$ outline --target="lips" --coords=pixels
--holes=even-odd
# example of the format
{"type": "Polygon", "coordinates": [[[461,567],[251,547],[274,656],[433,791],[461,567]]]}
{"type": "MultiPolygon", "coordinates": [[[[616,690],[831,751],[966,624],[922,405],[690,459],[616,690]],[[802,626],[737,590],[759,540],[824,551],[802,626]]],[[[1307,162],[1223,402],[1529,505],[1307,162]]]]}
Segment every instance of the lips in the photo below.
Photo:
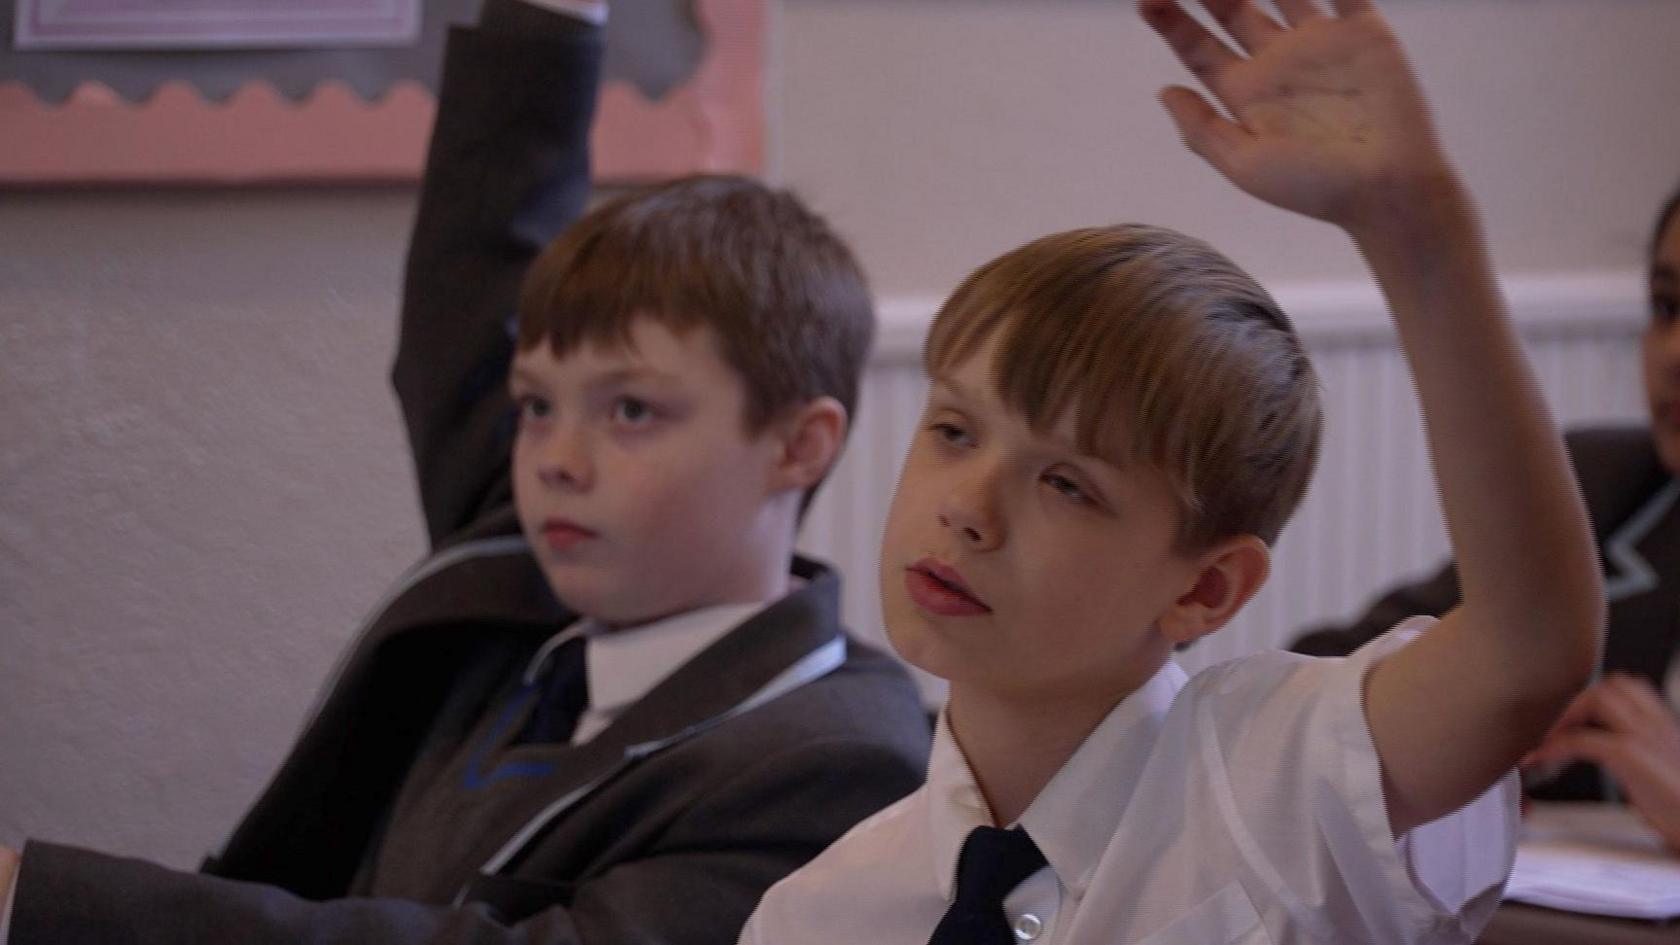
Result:
{"type": "Polygon", "coordinates": [[[941,616],[961,617],[988,614],[992,610],[967,585],[956,570],[930,557],[921,560],[906,570],[905,582],[908,593],[915,604],[928,612],[941,616]]]}
{"type": "Polygon", "coordinates": [[[551,518],[544,521],[541,528],[541,534],[545,547],[552,552],[563,552],[589,539],[596,537],[595,532],[574,522],[557,518],[551,518]]]}

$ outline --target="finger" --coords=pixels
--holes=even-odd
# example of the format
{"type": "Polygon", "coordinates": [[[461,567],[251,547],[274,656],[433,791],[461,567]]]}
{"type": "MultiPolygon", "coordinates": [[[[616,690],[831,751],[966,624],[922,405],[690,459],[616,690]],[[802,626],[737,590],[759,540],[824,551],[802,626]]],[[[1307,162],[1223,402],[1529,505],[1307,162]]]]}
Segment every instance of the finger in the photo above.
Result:
{"type": "Polygon", "coordinates": [[[1648,727],[1649,717],[1640,701],[1637,688],[1626,676],[1604,680],[1598,687],[1599,695],[1595,720],[1598,724],[1622,732],[1635,732],[1648,727]]]}
{"type": "Polygon", "coordinates": [[[1160,98],[1178,129],[1182,139],[1188,148],[1228,177],[1237,151],[1247,137],[1247,132],[1218,113],[1201,94],[1181,86],[1173,86],[1162,91],[1160,98]]]}
{"type": "Polygon", "coordinates": [[[1549,733],[1555,733],[1584,725],[1596,724],[1600,712],[1599,703],[1603,696],[1600,683],[1577,694],[1554,723],[1549,733]]]}
{"type": "Polygon", "coordinates": [[[1671,711],[1653,685],[1645,678],[1622,673],[1615,673],[1606,678],[1606,684],[1612,686],[1632,709],[1637,712],[1649,722],[1655,723],[1666,722],[1671,715],[1671,711]]]}
{"type": "Polygon", "coordinates": [[[1672,760],[1654,756],[1633,740],[1598,730],[1580,729],[1546,742],[1534,753],[1541,762],[1563,762],[1584,761],[1599,765],[1638,806],[1659,803],[1666,808],[1673,806],[1675,797],[1680,797],[1680,773],[1675,770],[1672,760]]]}
{"type": "Polygon", "coordinates": [[[1339,16],[1348,17],[1374,10],[1373,0],[1332,0],[1332,7],[1339,16]]]}
{"type": "Polygon", "coordinates": [[[1186,13],[1175,0],[1140,0],[1140,10],[1146,20],[1162,37],[1184,65],[1212,89],[1215,85],[1218,72],[1240,61],[1238,56],[1219,39],[1186,13]]]}
{"type": "Polygon", "coordinates": [[[1282,30],[1280,24],[1250,0],[1204,0],[1203,6],[1237,42],[1243,50],[1252,55],[1262,51],[1282,30]]]}
{"type": "Polygon", "coordinates": [[[1613,679],[1605,679],[1578,695],[1554,724],[1553,731],[1559,731],[1580,727],[1601,727],[1623,732],[1630,732],[1642,727],[1642,714],[1634,700],[1620,683],[1613,679]]]}
{"type": "Polygon", "coordinates": [[[1276,5],[1285,22],[1291,26],[1296,26],[1313,19],[1324,19],[1324,14],[1315,0],[1275,0],[1276,5]]]}
{"type": "Polygon", "coordinates": [[[1525,759],[1534,765],[1571,763],[1584,761],[1599,765],[1617,776],[1617,769],[1625,767],[1630,753],[1625,739],[1601,730],[1586,728],[1579,728],[1550,736],[1525,759]]]}

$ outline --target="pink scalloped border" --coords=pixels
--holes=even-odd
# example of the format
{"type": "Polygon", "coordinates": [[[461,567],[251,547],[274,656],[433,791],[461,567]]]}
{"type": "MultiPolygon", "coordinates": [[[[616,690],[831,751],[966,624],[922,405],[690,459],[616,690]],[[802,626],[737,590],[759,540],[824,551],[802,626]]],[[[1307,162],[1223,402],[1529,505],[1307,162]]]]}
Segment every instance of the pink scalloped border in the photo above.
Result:
{"type": "MultiPolygon", "coordinates": [[[[98,82],[83,84],[60,106],[43,105],[21,82],[0,83],[0,184],[243,183],[291,181],[404,181],[418,178],[435,106],[432,96],[415,82],[398,82],[379,100],[365,103],[343,83],[329,80],[300,102],[287,101],[264,82],[243,86],[224,104],[209,103],[185,82],[164,83],[147,102],[130,106],[98,82]]],[[[698,0],[698,10],[710,40],[707,55],[691,82],[654,103],[629,85],[615,82],[604,87],[593,139],[596,176],[604,180],[646,180],[697,172],[760,173],[764,154],[763,68],[765,24],[764,0],[698,0]]]]}

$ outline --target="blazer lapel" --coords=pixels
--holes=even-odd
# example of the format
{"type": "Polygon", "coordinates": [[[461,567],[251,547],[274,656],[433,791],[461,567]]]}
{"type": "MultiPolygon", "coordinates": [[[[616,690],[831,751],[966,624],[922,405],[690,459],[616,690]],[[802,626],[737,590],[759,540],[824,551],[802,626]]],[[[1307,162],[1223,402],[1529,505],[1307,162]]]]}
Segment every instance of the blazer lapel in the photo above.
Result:
{"type": "Polygon", "coordinates": [[[394,796],[438,710],[465,671],[485,661],[500,662],[537,645],[570,615],[552,597],[518,533],[511,509],[430,556],[409,572],[379,605],[325,689],[328,698],[314,710],[298,743],[262,796],[230,838],[221,856],[207,860],[203,868],[218,875],[275,882],[308,897],[340,896],[347,889],[376,818],[394,796]]]}
{"type": "Polygon", "coordinates": [[[516,829],[503,838],[481,868],[484,873],[497,872],[518,856],[525,846],[573,812],[609,782],[650,753],[685,739],[755,695],[793,665],[843,635],[838,621],[839,581],[832,571],[810,559],[796,558],[792,572],[808,582],[747,620],[695,656],[630,707],[589,743],[567,750],[516,829]]]}
{"type": "Polygon", "coordinates": [[[603,753],[617,756],[635,745],[670,738],[685,729],[726,712],[753,695],[789,666],[841,633],[838,621],[838,581],[829,570],[805,559],[797,559],[795,574],[802,568],[810,576],[805,585],[773,603],[700,652],[631,706],[585,748],[598,746],[603,753]]]}
{"type": "Polygon", "coordinates": [[[1623,542],[1614,535],[1605,547],[1617,571],[1610,583],[1620,580],[1626,587],[1626,593],[1612,596],[1611,627],[1637,628],[1637,632],[1619,632],[1608,635],[1603,667],[1607,672],[1624,672],[1645,676],[1660,688],[1680,636],[1680,501],[1675,501],[1674,490],[1680,489],[1680,484],[1669,484],[1655,494],[1648,506],[1652,514],[1642,521],[1643,509],[1628,520],[1628,526],[1637,526],[1641,534],[1629,534],[1623,542]]]}

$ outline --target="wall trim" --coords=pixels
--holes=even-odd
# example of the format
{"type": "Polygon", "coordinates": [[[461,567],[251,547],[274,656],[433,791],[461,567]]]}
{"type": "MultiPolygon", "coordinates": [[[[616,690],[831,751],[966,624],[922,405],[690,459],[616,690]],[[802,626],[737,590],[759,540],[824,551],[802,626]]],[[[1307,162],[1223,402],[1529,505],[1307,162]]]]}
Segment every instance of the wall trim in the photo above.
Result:
{"type": "MultiPolygon", "coordinates": [[[[1636,330],[1644,317],[1645,274],[1636,269],[1514,273],[1501,281],[1519,330],[1636,330]]],[[[1308,342],[1380,341],[1393,336],[1384,303],[1374,284],[1367,280],[1283,282],[1270,287],[1308,342]]],[[[927,328],[944,297],[918,294],[885,297],[879,303],[879,328],[875,356],[876,362],[899,363],[919,360],[927,328]]]]}

